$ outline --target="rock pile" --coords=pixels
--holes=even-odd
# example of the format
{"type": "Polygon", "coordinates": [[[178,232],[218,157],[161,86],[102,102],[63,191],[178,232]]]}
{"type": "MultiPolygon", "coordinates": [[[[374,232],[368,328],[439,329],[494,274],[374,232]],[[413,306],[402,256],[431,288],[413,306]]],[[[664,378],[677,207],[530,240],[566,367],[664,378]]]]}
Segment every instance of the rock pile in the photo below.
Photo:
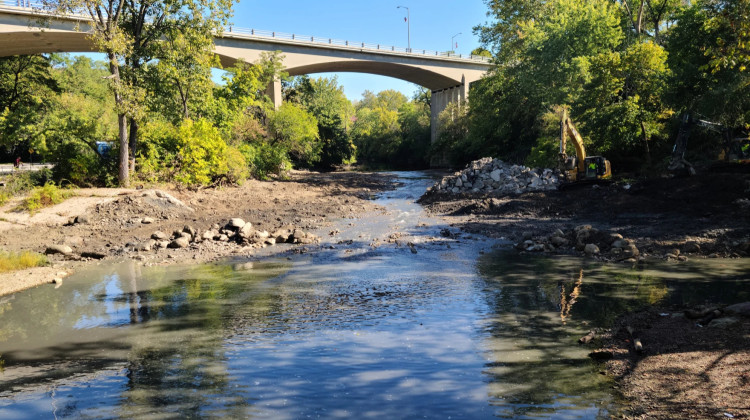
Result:
{"type": "Polygon", "coordinates": [[[601,230],[594,228],[590,225],[580,225],[566,232],[558,229],[550,235],[534,237],[529,233],[524,233],[522,241],[516,244],[516,249],[524,251],[535,252],[578,251],[590,256],[600,255],[615,260],[636,261],[640,253],[633,240],[625,238],[620,234],[601,230]]]}
{"type": "Polygon", "coordinates": [[[465,169],[443,178],[427,191],[435,193],[450,193],[455,194],[472,192],[477,193],[521,194],[525,192],[556,190],[560,181],[560,175],[557,170],[549,169],[532,169],[522,165],[509,164],[497,159],[487,157],[469,163],[465,169]]]}
{"type": "Polygon", "coordinates": [[[319,242],[319,238],[314,235],[292,227],[279,229],[272,234],[266,231],[254,229],[252,223],[246,222],[240,218],[232,218],[224,225],[215,224],[203,233],[188,225],[181,230],[177,230],[168,235],[160,231],[155,231],[149,240],[139,243],[130,243],[125,246],[137,251],[148,251],[158,248],[185,248],[205,241],[234,242],[241,245],[259,248],[281,243],[300,244],[310,244],[319,242]]]}

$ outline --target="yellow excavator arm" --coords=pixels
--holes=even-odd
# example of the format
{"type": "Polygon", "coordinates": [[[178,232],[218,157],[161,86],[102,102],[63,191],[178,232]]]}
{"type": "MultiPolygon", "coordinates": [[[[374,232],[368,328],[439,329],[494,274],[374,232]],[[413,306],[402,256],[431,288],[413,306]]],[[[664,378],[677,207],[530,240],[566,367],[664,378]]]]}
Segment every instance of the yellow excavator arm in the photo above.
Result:
{"type": "Polygon", "coordinates": [[[584,172],[585,170],[584,162],[586,157],[586,154],[582,138],[575,128],[571,120],[567,115],[567,111],[563,111],[563,115],[561,120],[560,149],[560,157],[561,163],[567,171],[576,170],[579,172],[584,172]],[[570,136],[576,153],[575,159],[568,157],[566,149],[568,136],[570,136]]]}
{"type": "Polygon", "coordinates": [[[583,179],[592,180],[610,178],[611,174],[610,162],[602,156],[594,156],[588,157],[585,150],[582,137],[577,131],[573,123],[567,115],[567,111],[563,110],[561,122],[560,144],[559,157],[560,169],[568,181],[575,181],[583,179]],[[567,146],[568,136],[570,136],[572,142],[576,153],[575,157],[567,155],[567,146]]]}

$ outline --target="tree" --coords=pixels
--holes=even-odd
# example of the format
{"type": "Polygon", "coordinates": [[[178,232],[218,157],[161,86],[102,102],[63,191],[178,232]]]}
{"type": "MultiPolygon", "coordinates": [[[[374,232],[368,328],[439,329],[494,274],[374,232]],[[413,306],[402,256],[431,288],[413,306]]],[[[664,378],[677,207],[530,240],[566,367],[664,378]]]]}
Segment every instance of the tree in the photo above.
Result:
{"type": "Polygon", "coordinates": [[[343,87],[339,85],[336,77],[312,79],[306,76],[295,78],[295,81],[285,89],[287,99],[299,104],[314,116],[318,123],[318,129],[321,145],[321,158],[317,165],[325,169],[329,169],[338,165],[352,163],[356,149],[349,134],[352,117],[354,116],[354,107],[344,94],[343,87]]]}
{"type": "MultiPolygon", "coordinates": [[[[182,0],[175,2],[120,0],[45,0],[45,6],[59,14],[85,13],[91,20],[92,31],[91,38],[96,48],[106,54],[111,75],[110,82],[118,113],[119,163],[119,181],[122,186],[128,186],[130,169],[135,167],[135,156],[130,150],[136,143],[138,118],[141,111],[144,93],[141,83],[141,69],[144,63],[153,58],[155,44],[161,42],[170,29],[179,28],[183,35],[182,41],[197,41],[201,48],[206,48],[206,34],[221,28],[231,13],[232,1],[208,0],[182,0]],[[132,126],[130,138],[127,130],[129,120],[132,126]],[[192,36],[201,32],[204,36],[192,36]]],[[[181,42],[181,48],[191,42],[181,42]]]]}
{"type": "Polygon", "coordinates": [[[320,160],[320,147],[317,121],[314,116],[298,105],[286,102],[279,109],[271,114],[269,121],[269,130],[273,137],[274,143],[281,146],[291,154],[295,161],[306,166],[311,166],[320,160]]]}
{"type": "Polygon", "coordinates": [[[132,86],[122,78],[120,64],[126,57],[133,44],[131,36],[125,32],[121,26],[126,0],[45,0],[45,6],[58,14],[68,15],[78,13],[85,13],[90,20],[92,31],[90,38],[96,49],[105,53],[110,73],[110,85],[117,110],[117,114],[119,146],[119,168],[118,177],[120,185],[126,188],[129,184],[129,140],[127,134],[127,119],[136,107],[133,100],[136,95],[132,86]]]}
{"type": "Polygon", "coordinates": [[[60,90],[52,72],[52,57],[44,55],[30,55],[0,58],[0,145],[4,146],[12,155],[22,153],[20,146],[24,145],[23,152],[30,146],[33,139],[31,133],[41,117],[47,113],[50,108],[50,99],[60,90]]]}

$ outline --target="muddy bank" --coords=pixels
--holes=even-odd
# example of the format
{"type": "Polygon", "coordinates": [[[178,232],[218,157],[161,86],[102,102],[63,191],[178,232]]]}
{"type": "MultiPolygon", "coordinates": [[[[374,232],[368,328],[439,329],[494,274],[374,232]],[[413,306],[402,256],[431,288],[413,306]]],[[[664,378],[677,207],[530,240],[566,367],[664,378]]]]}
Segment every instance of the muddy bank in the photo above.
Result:
{"type": "Polygon", "coordinates": [[[616,322],[612,330],[603,335],[603,348],[596,353],[611,355],[612,359],[606,362],[607,372],[617,380],[619,390],[628,401],[625,417],[636,419],[732,418],[749,418],[750,412],[747,397],[750,393],[750,317],[750,304],[745,304],[745,315],[724,310],[721,305],[708,305],[697,308],[655,308],[623,315],[616,322]]]}
{"type": "Polygon", "coordinates": [[[0,228],[0,249],[13,252],[25,250],[49,254],[51,266],[0,275],[0,294],[7,294],[52,281],[89,265],[112,260],[135,259],[146,265],[210,261],[231,256],[251,256],[275,246],[279,252],[305,252],[305,247],[314,247],[316,240],[309,232],[327,227],[333,219],[348,218],[355,219],[361,214],[379,209],[369,199],[376,193],[394,188],[395,182],[391,175],[370,173],[329,173],[292,172],[289,179],[268,182],[248,181],[241,186],[194,191],[167,189],[76,190],[76,196],[57,206],[47,208],[32,217],[13,210],[15,203],[9,203],[1,209],[5,223],[0,228]],[[252,224],[252,233],[272,235],[283,230],[306,236],[295,244],[273,245],[270,240],[257,241],[258,237],[242,238],[229,230],[221,232],[233,217],[252,224]],[[189,240],[181,246],[171,245],[181,232],[191,231],[189,240]]]}
{"type": "Polygon", "coordinates": [[[606,252],[619,235],[632,241],[639,251],[637,258],[677,259],[681,255],[685,257],[747,257],[750,252],[750,173],[712,173],[688,178],[661,178],[632,182],[618,182],[602,185],[587,185],[555,191],[529,192],[519,195],[495,194],[427,194],[420,201],[433,214],[443,216],[449,223],[468,232],[509,239],[517,244],[530,240],[537,246],[532,251],[566,253],[583,253],[583,248],[576,247],[574,230],[581,225],[589,225],[607,237],[608,242],[603,239],[596,244],[601,248],[600,259],[617,260],[606,252]],[[548,245],[558,229],[571,243],[551,249],[548,245]]]}

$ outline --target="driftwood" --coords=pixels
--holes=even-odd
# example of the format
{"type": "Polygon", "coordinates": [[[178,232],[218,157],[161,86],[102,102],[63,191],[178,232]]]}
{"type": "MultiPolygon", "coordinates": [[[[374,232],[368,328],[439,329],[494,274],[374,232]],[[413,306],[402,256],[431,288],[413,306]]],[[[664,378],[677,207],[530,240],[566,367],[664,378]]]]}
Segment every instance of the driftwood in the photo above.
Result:
{"type": "Polygon", "coordinates": [[[596,334],[594,330],[591,330],[587,335],[580,338],[579,337],[578,343],[581,344],[586,344],[590,342],[595,338],[596,334]]]}
{"type": "Polygon", "coordinates": [[[626,330],[627,330],[632,340],[634,347],[635,351],[639,353],[642,353],[644,349],[642,343],[640,339],[635,332],[635,330],[630,326],[626,326],[626,330]]]}

